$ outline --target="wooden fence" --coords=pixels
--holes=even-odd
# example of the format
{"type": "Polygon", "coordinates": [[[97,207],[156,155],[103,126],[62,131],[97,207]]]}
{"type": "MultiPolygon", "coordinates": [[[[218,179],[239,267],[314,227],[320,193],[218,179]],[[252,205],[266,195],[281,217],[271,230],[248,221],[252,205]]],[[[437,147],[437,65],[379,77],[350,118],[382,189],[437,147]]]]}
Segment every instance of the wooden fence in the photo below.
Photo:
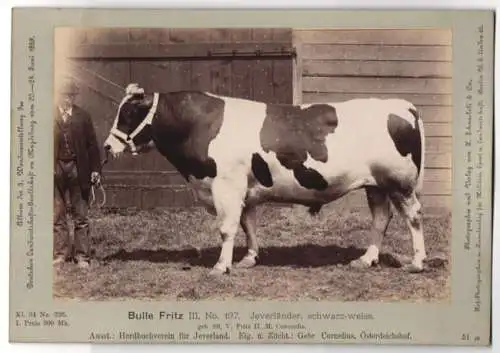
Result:
{"type": "MultiPolygon", "coordinates": [[[[395,97],[407,99],[415,104],[422,114],[426,135],[426,145],[423,202],[427,207],[451,207],[452,117],[452,39],[450,30],[422,29],[392,30],[384,29],[350,30],[293,30],[293,42],[297,50],[299,60],[295,67],[294,103],[335,102],[362,97],[395,97]]],[[[352,197],[354,203],[367,203],[357,194],[352,197]]]]}

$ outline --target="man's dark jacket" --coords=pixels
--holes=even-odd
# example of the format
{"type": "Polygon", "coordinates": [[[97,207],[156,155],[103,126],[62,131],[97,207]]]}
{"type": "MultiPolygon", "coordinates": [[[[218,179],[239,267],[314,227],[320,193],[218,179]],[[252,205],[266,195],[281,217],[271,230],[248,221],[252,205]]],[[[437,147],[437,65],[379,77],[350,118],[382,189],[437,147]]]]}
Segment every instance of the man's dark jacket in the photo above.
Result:
{"type": "MultiPolygon", "coordinates": [[[[71,136],[72,147],[76,157],[76,162],[80,186],[84,197],[89,198],[91,172],[95,171],[101,173],[101,159],[97,140],[95,130],[92,123],[90,115],[80,107],[73,105],[72,110],[72,114],[69,118],[69,132],[71,136]]],[[[57,105],[54,110],[54,115],[56,119],[54,123],[54,168],[56,168],[56,163],[58,163],[59,139],[63,138],[61,130],[58,122],[62,120],[61,113],[57,105]]]]}

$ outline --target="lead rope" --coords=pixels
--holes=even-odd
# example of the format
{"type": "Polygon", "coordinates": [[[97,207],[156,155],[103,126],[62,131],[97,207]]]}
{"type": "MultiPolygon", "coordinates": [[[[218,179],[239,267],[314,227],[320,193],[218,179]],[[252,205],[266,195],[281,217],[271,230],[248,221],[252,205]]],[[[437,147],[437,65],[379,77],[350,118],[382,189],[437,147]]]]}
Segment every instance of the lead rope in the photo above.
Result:
{"type": "MultiPolygon", "coordinates": [[[[102,183],[100,179],[96,182],[91,183],[91,193],[90,206],[93,206],[96,202],[96,194],[95,189],[97,188],[101,193],[102,197],[102,201],[96,205],[98,208],[102,208],[105,205],[106,201],[106,193],[102,183]]],[[[107,156],[107,152],[106,154],[106,158],[102,161],[101,165],[101,169],[102,171],[102,167],[108,162],[107,156]]]]}
{"type": "MultiPolygon", "coordinates": [[[[97,189],[101,192],[102,198],[101,202],[97,204],[97,208],[101,208],[105,205],[106,201],[106,193],[102,183],[98,183],[97,189]]],[[[95,193],[96,186],[97,185],[93,184],[91,186],[91,198],[90,205],[93,206],[96,204],[96,191],[95,193]]]]}

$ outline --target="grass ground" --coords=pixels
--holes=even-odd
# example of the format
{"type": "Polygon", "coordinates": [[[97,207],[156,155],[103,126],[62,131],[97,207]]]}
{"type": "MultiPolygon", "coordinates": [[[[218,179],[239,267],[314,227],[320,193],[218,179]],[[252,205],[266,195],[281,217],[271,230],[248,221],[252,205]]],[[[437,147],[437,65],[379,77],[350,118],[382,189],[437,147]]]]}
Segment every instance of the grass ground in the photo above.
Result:
{"type": "MultiPolygon", "coordinates": [[[[214,218],[200,208],[182,209],[162,209],[146,211],[123,210],[92,213],[93,246],[100,261],[87,273],[80,271],[75,265],[67,263],[54,269],[54,296],[58,298],[88,300],[118,300],[131,298],[146,300],[186,300],[235,298],[249,300],[271,299],[280,300],[379,301],[449,301],[449,249],[451,233],[451,214],[447,212],[427,214],[424,218],[425,241],[428,254],[442,260],[427,266],[423,273],[413,274],[404,272],[392,255],[402,254],[408,256],[412,254],[411,236],[402,219],[396,215],[391,222],[381,250],[381,264],[368,269],[358,270],[346,266],[351,260],[361,255],[369,240],[370,215],[367,208],[345,209],[333,206],[324,207],[318,216],[311,217],[302,206],[291,208],[264,206],[258,210],[258,237],[261,249],[259,265],[251,269],[234,269],[230,274],[217,279],[207,277],[208,272],[218,259],[220,238],[215,228],[214,218]]],[[[235,261],[239,261],[246,251],[244,233],[240,230],[236,239],[235,261]]]]}

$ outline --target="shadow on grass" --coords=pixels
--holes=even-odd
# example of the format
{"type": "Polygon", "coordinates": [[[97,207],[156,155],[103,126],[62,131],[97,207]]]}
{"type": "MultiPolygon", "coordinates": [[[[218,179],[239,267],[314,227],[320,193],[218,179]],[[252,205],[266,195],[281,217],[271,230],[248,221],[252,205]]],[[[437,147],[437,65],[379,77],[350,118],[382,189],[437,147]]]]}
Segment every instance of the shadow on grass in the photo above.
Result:
{"type": "MultiPolygon", "coordinates": [[[[359,258],[366,250],[353,247],[349,247],[345,248],[334,245],[321,246],[319,245],[299,245],[290,247],[261,247],[257,266],[289,266],[301,268],[314,267],[318,267],[330,265],[347,265],[353,260],[359,258]]],[[[217,261],[220,254],[220,247],[204,248],[200,251],[193,249],[169,250],[164,249],[156,250],[145,250],[141,249],[130,251],[121,250],[102,259],[105,263],[112,260],[125,261],[147,261],[155,263],[184,263],[194,266],[211,268],[217,261]]],[[[402,265],[393,255],[381,253],[379,257],[380,265],[390,267],[399,267],[402,265]]],[[[246,253],[246,248],[240,247],[235,247],[234,252],[234,260],[239,261],[246,253]]]]}

